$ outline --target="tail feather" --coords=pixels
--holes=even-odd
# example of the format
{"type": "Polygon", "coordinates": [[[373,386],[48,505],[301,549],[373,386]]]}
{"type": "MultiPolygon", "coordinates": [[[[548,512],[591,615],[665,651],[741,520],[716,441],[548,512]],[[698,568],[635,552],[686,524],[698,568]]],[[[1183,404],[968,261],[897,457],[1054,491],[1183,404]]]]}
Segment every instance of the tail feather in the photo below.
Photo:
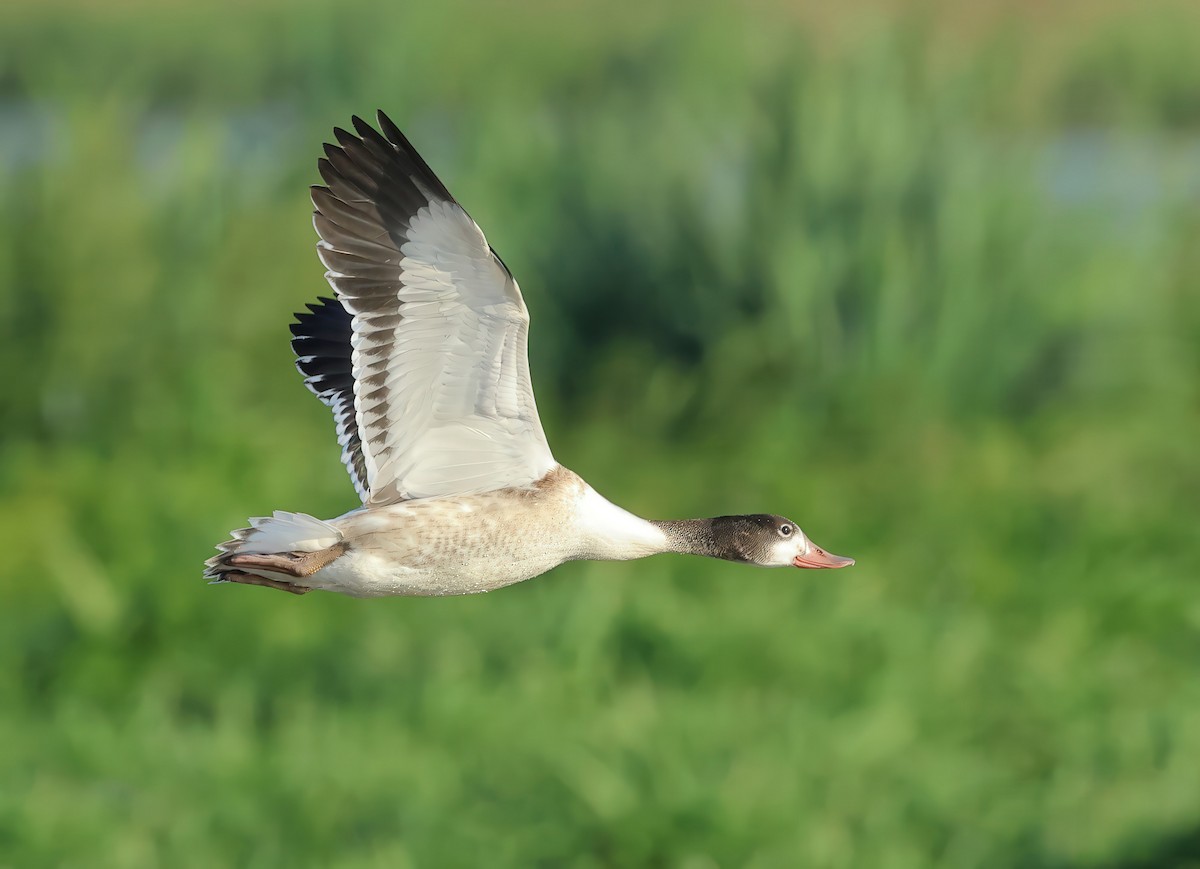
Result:
{"type": "Polygon", "coordinates": [[[216,546],[219,554],[205,561],[204,577],[220,583],[223,574],[235,569],[227,560],[238,553],[266,554],[288,552],[310,552],[322,550],[334,545],[343,539],[340,531],[328,523],[306,514],[275,511],[271,517],[250,518],[250,527],[231,531],[231,539],[216,546]]]}

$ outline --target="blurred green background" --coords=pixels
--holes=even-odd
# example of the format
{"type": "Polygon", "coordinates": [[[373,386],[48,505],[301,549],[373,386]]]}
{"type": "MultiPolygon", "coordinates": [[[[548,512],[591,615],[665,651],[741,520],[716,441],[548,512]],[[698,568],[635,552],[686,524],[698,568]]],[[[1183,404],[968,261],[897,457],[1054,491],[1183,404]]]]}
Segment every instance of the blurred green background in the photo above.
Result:
{"type": "Polygon", "coordinates": [[[1164,867],[1200,865],[1200,10],[1188,3],[621,3],[335,3],[12,0],[0,13],[0,439],[0,866],[1164,867]],[[332,126],[379,107],[397,121],[481,225],[521,282],[534,320],[531,357],[543,419],[557,456],[626,508],[657,518],[771,510],[793,516],[818,543],[859,559],[849,572],[758,571],[689,558],[565,566],[537,581],[478,598],[362,600],[203,584],[200,565],[229,529],[278,507],[332,517],[355,505],[326,410],[303,389],[288,352],[290,314],[324,291],[306,191],[332,126]]]}

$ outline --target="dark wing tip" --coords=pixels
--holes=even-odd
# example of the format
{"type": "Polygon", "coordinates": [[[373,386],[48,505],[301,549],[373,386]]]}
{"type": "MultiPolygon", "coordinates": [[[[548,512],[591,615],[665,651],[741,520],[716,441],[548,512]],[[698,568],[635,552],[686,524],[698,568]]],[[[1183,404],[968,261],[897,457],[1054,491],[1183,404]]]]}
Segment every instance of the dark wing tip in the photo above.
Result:
{"type": "Polygon", "coordinates": [[[448,201],[455,201],[453,196],[399,128],[382,109],[376,109],[376,119],[380,129],[378,130],[357,115],[352,116],[352,125],[367,148],[382,149],[388,160],[395,160],[403,171],[415,178],[433,194],[448,201]]]}
{"type": "Polygon", "coordinates": [[[305,303],[306,311],[297,312],[294,316],[299,320],[301,318],[311,318],[313,315],[318,314],[328,305],[341,304],[334,298],[319,295],[315,301],[305,303]]]}
{"type": "Polygon", "coordinates": [[[335,183],[341,176],[327,157],[320,157],[317,162],[318,170],[321,177],[326,183],[326,185],[315,185],[310,189],[315,190],[319,188],[326,191],[330,191],[330,185],[335,183]]]}
{"type": "Polygon", "coordinates": [[[360,139],[366,142],[382,142],[391,150],[392,146],[384,140],[380,133],[372,126],[358,115],[354,115],[351,119],[354,128],[360,139]]]}
{"type": "Polygon", "coordinates": [[[352,117],[352,123],[360,138],[360,145],[366,152],[374,154],[377,159],[387,162],[396,160],[401,153],[399,148],[387,139],[371,125],[357,115],[352,117]]]}
{"type": "MultiPolygon", "coordinates": [[[[336,144],[324,144],[324,155],[317,158],[317,167],[323,184],[310,187],[317,233],[327,241],[333,236],[341,255],[354,253],[369,258],[381,255],[379,245],[402,246],[412,219],[424,206],[437,201],[455,202],[453,197],[392,121],[381,110],[378,115],[386,137],[358,115],[352,115],[351,125],[358,135],[342,127],[332,128],[336,144]]],[[[320,253],[327,266],[334,255],[327,244],[320,253]]],[[[349,280],[350,271],[338,267],[340,278],[349,280]]],[[[342,293],[343,287],[335,283],[335,290],[342,293]]]]}
{"type": "Polygon", "coordinates": [[[407,140],[394,122],[386,115],[382,109],[376,110],[376,118],[380,128],[386,137],[397,147],[402,147],[407,144],[407,140]]]}
{"type": "Polygon", "coordinates": [[[305,306],[308,310],[295,313],[296,322],[290,326],[293,337],[292,347],[296,357],[296,367],[304,377],[305,386],[333,411],[339,443],[343,446],[342,459],[361,498],[365,501],[369,495],[365,463],[354,411],[354,387],[351,313],[337,300],[323,296],[305,306]]]}

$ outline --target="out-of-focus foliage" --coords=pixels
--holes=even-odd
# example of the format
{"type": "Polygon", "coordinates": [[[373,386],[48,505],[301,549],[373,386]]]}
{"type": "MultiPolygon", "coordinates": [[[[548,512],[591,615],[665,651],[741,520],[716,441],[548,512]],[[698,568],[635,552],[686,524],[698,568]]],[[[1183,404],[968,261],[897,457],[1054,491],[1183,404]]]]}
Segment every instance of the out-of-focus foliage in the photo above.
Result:
{"type": "Polygon", "coordinates": [[[1185,4],[813,4],[530,4],[60,3],[15,0],[0,10],[0,435],[0,865],[225,866],[1184,866],[1200,856],[1200,41],[1200,13],[1185,4]],[[401,124],[519,276],[534,318],[532,367],[554,452],[615,500],[652,517],[767,510],[791,514],[815,540],[860,562],[836,575],[753,570],[693,559],[567,565],[545,579],[475,599],[361,601],[202,584],[199,564],[230,527],[277,507],[333,516],[353,506],[326,411],[302,389],[287,348],[287,316],[323,290],[305,193],[328,128],[381,106],[401,124]]]}

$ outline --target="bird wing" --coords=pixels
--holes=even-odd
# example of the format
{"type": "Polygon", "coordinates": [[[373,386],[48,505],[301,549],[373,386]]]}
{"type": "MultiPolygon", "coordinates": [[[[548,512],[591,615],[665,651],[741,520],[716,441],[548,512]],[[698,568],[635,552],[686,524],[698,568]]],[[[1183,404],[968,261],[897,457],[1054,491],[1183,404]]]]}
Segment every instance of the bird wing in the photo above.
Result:
{"type": "Polygon", "coordinates": [[[336,328],[337,311],[299,315],[300,323],[293,327],[298,364],[311,387],[334,411],[345,462],[366,505],[373,506],[409,499],[472,493],[530,484],[556,466],[537,413],[528,367],[527,343],[529,316],[515,279],[490,247],[481,231],[397,128],[381,111],[377,116],[382,134],[356,116],[352,122],[357,135],[335,128],[336,145],[328,145],[318,167],[326,186],[312,187],[318,253],[327,270],[326,276],[347,316],[342,316],[341,335],[350,345],[321,345],[336,328]]]}
{"type": "Polygon", "coordinates": [[[308,310],[295,315],[297,322],[291,325],[293,336],[291,344],[296,357],[296,366],[305,377],[305,384],[333,412],[339,444],[342,448],[342,460],[361,499],[365,502],[369,496],[366,468],[356,419],[352,354],[353,318],[338,300],[323,297],[307,305],[308,310]]]}

